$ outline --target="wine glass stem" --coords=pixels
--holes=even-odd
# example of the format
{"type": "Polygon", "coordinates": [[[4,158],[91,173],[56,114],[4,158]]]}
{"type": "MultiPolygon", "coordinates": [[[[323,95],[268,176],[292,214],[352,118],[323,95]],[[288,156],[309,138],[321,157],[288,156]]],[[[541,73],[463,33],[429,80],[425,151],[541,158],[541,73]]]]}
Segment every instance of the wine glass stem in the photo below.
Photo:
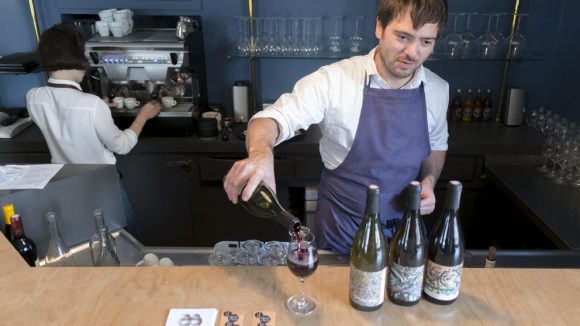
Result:
{"type": "Polygon", "coordinates": [[[306,300],[305,289],[304,278],[299,278],[301,285],[301,292],[299,297],[297,301],[297,306],[301,309],[303,309],[306,305],[306,300]]]}

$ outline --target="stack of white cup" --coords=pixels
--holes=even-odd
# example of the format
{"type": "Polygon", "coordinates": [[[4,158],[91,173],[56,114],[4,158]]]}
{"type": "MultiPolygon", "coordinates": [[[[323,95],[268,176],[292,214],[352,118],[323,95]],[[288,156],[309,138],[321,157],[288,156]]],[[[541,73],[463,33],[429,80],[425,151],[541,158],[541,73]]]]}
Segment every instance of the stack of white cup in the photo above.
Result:
{"type": "Polygon", "coordinates": [[[100,11],[98,14],[101,20],[96,22],[96,26],[100,36],[104,37],[109,36],[109,32],[115,37],[121,37],[130,34],[133,30],[133,11],[129,9],[125,9],[119,10],[113,8],[100,11]]]}

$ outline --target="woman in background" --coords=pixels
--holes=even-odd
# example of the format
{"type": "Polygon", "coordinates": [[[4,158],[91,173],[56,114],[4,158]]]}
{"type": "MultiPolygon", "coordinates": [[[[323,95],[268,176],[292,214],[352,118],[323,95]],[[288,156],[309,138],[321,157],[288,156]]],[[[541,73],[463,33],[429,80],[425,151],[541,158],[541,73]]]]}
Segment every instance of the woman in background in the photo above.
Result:
{"type": "MultiPolygon", "coordinates": [[[[126,154],[137,144],[138,138],[146,122],[158,115],[161,106],[155,102],[145,103],[129,128],[121,131],[114,123],[109,105],[99,97],[82,91],[80,84],[90,64],[85,56],[85,41],[83,35],[71,25],[62,22],[47,30],[42,34],[37,51],[37,57],[42,70],[51,74],[46,86],[31,89],[27,94],[27,106],[29,114],[40,129],[49,147],[52,163],[75,164],[116,164],[114,153],[126,154]]],[[[130,203],[122,182],[121,181],[123,199],[129,232],[136,232],[130,203]]]]}

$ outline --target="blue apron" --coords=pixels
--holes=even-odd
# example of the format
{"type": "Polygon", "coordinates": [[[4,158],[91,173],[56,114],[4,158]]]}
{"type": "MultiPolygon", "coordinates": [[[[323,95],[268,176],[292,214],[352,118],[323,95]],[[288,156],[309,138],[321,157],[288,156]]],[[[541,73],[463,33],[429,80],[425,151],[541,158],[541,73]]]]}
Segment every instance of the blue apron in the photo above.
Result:
{"type": "Polygon", "coordinates": [[[323,169],[318,191],[318,201],[315,221],[313,229],[316,236],[319,248],[348,254],[355,234],[361,222],[365,208],[367,187],[371,184],[380,186],[380,218],[385,236],[390,238],[404,211],[404,191],[410,181],[416,180],[419,176],[421,162],[431,154],[427,123],[425,96],[423,86],[413,89],[381,89],[371,88],[370,83],[365,85],[361,114],[353,144],[344,161],[334,170],[323,169]]]}

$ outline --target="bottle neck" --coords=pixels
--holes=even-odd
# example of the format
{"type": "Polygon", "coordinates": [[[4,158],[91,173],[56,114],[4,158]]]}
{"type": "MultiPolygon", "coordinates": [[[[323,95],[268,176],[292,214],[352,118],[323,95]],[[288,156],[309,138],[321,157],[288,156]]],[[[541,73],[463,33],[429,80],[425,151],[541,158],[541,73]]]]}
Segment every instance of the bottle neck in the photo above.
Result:
{"type": "Polygon", "coordinates": [[[12,220],[11,227],[12,235],[14,239],[17,239],[25,237],[25,236],[21,220],[17,219],[19,220],[12,220]]]}
{"type": "Polygon", "coordinates": [[[61,237],[60,234],[56,220],[52,219],[49,219],[48,222],[49,226],[49,230],[50,238],[60,240],[61,237]]]}

